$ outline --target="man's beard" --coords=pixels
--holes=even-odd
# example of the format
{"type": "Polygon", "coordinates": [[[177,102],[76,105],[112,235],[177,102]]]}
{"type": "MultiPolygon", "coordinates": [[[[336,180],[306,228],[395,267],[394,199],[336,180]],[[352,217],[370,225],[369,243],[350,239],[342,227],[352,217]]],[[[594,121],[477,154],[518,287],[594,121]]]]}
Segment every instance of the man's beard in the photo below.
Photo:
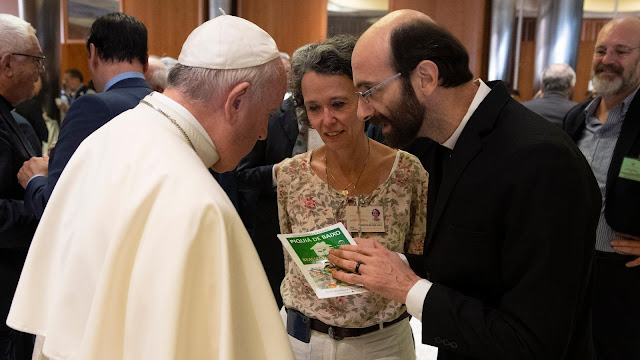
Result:
{"type": "Polygon", "coordinates": [[[637,71],[638,66],[637,61],[633,68],[637,70],[631,72],[628,76],[624,73],[624,68],[621,66],[613,64],[598,64],[591,72],[591,77],[594,88],[599,95],[604,96],[617,95],[632,87],[636,87],[640,81],[640,72],[637,71]],[[598,75],[607,70],[617,75],[612,80],[598,75]]]}
{"type": "Polygon", "coordinates": [[[378,125],[385,123],[389,126],[389,131],[383,134],[387,145],[396,148],[402,148],[410,144],[417,136],[424,120],[426,109],[423,104],[419,102],[409,81],[402,79],[403,87],[403,93],[401,97],[392,103],[388,110],[389,115],[386,116],[380,113],[376,113],[371,120],[372,123],[378,125]]]}

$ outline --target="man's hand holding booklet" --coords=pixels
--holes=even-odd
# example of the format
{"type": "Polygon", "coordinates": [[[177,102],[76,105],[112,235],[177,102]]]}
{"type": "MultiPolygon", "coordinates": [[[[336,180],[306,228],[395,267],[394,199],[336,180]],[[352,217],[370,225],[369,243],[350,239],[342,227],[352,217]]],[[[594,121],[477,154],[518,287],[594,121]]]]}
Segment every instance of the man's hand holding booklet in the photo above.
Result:
{"type": "Polygon", "coordinates": [[[347,284],[333,278],[331,272],[338,268],[327,260],[329,249],[337,249],[342,245],[357,245],[341,222],[327,227],[310,232],[289,234],[279,234],[278,237],[287,251],[303,274],[317,295],[320,299],[361,293],[369,291],[360,286],[347,284]]]}

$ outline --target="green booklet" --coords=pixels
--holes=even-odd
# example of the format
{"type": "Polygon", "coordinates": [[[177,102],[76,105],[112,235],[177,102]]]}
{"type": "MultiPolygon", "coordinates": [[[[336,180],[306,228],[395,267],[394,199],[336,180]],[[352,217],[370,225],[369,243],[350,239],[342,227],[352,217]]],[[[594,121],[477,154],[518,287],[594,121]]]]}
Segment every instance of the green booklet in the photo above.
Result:
{"type": "Polygon", "coordinates": [[[339,269],[327,260],[329,249],[336,249],[343,245],[350,244],[357,245],[341,222],[327,227],[306,233],[284,234],[279,234],[278,237],[317,295],[320,299],[368,292],[363,286],[346,284],[333,278],[330,272],[339,269]]]}

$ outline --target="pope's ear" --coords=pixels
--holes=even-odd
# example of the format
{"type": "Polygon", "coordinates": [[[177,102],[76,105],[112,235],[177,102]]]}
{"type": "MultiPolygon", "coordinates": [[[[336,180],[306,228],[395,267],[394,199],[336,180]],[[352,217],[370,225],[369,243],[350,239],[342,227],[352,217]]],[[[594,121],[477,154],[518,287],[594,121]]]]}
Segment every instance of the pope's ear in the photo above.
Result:
{"type": "Polygon", "coordinates": [[[427,96],[431,94],[437,87],[439,83],[439,70],[437,66],[433,61],[427,60],[422,60],[416,67],[414,73],[417,77],[417,85],[422,93],[427,96]]]}
{"type": "Polygon", "coordinates": [[[234,120],[238,118],[239,114],[244,110],[248,103],[249,90],[250,84],[249,82],[243,82],[232,88],[227,97],[224,108],[227,118],[234,120]]]}
{"type": "Polygon", "coordinates": [[[0,57],[0,72],[5,73],[3,74],[8,75],[12,74],[11,59],[12,55],[10,53],[6,53],[0,57]]]}

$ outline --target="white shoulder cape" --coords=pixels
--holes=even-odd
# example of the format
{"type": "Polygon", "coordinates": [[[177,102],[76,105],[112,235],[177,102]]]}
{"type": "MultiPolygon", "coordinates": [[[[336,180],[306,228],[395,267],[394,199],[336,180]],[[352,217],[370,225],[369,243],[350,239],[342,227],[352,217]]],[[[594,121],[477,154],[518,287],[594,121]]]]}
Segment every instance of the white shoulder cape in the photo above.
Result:
{"type": "Polygon", "coordinates": [[[117,359],[293,359],[286,333],[260,260],[242,223],[226,195],[206,169],[218,159],[215,148],[187,121],[169,107],[149,96],[147,100],[175,118],[192,141],[197,151],[193,150],[177,127],[161,114],[143,104],[115,118],[84,141],[67,165],[52,195],[32,243],[7,321],[11,328],[44,336],[43,354],[52,359],[112,360],[117,359]]]}

